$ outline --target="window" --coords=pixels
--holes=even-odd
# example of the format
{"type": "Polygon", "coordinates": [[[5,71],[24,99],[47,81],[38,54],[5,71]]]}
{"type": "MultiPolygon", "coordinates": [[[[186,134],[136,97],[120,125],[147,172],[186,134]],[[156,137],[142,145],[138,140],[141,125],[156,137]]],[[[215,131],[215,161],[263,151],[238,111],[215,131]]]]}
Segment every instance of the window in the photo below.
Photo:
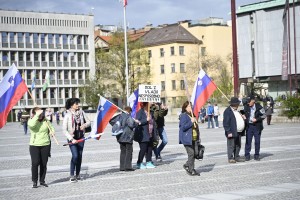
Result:
{"type": "Polygon", "coordinates": [[[55,97],[55,89],[51,88],[50,91],[50,98],[54,99],[55,97]]]}
{"type": "Polygon", "coordinates": [[[33,43],[36,44],[38,43],[38,35],[39,34],[35,33],[33,35],[33,43]]]}
{"type": "Polygon", "coordinates": [[[46,52],[42,52],[42,61],[46,61],[46,52]]]}
{"type": "Polygon", "coordinates": [[[165,91],[165,81],[161,81],[161,90],[164,91],[165,91]]]}
{"type": "Polygon", "coordinates": [[[64,70],[64,79],[69,79],[69,70],[64,70]]]}
{"type": "Polygon", "coordinates": [[[35,91],[36,99],[40,99],[41,98],[40,93],[40,89],[39,88],[35,88],[35,91]]]}
{"type": "Polygon", "coordinates": [[[19,54],[19,61],[24,61],[24,52],[19,52],[18,56],[19,54]]]}
{"type": "Polygon", "coordinates": [[[77,44],[82,44],[82,36],[78,35],[77,38],[77,44]]]}
{"type": "Polygon", "coordinates": [[[53,44],[53,40],[54,36],[53,34],[48,34],[48,44],[53,44]]]}
{"type": "Polygon", "coordinates": [[[56,44],[60,44],[60,35],[59,34],[55,34],[55,42],[56,44]]]}
{"type": "Polygon", "coordinates": [[[31,61],[31,52],[26,52],[26,61],[31,61]]]}
{"type": "Polygon", "coordinates": [[[34,61],[39,61],[39,52],[34,52],[34,61]]]}
{"type": "Polygon", "coordinates": [[[26,43],[30,43],[30,34],[29,33],[25,33],[25,35],[26,43]]]}
{"type": "Polygon", "coordinates": [[[164,66],[165,65],[161,65],[160,67],[161,71],[161,74],[164,74],[165,73],[164,66]]]}
{"type": "Polygon", "coordinates": [[[63,58],[65,59],[63,59],[66,63],[68,60],[68,53],[67,52],[63,52],[63,58]]]}
{"type": "Polygon", "coordinates": [[[83,44],[87,45],[88,43],[88,36],[83,36],[83,41],[84,39],[83,44]]]}
{"type": "Polygon", "coordinates": [[[205,56],[206,54],[206,47],[201,47],[201,56],[205,56]]]}
{"type": "Polygon", "coordinates": [[[78,62],[82,62],[83,58],[82,60],[82,55],[84,54],[81,53],[77,53],[78,57],[78,59],[77,57],[78,62]]]}
{"type": "Polygon", "coordinates": [[[160,48],[160,57],[164,57],[164,49],[162,48],[160,48]]]}
{"type": "Polygon", "coordinates": [[[171,73],[175,73],[175,63],[171,63],[171,73]]]}
{"type": "Polygon", "coordinates": [[[41,34],[41,44],[45,44],[45,34],[41,34]]]}
{"type": "Polygon", "coordinates": [[[184,46],[179,46],[179,55],[184,55],[184,46]]]}
{"type": "Polygon", "coordinates": [[[181,80],[180,83],[180,88],[181,90],[185,90],[185,84],[184,80],[181,80]]]}
{"type": "Polygon", "coordinates": [[[64,45],[68,44],[68,36],[64,34],[63,37],[63,43],[64,45]]]}
{"type": "Polygon", "coordinates": [[[11,55],[11,61],[16,61],[16,52],[11,52],[10,55],[11,53],[10,57],[11,55]]]}
{"type": "Polygon", "coordinates": [[[150,59],[152,57],[152,53],[151,50],[148,50],[148,58],[150,59]]]}
{"type": "Polygon", "coordinates": [[[54,60],[54,52],[49,52],[49,61],[53,62],[54,60]]]}
{"type": "Polygon", "coordinates": [[[176,81],[174,80],[172,80],[172,90],[176,90],[176,81]]]}
{"type": "Polygon", "coordinates": [[[78,79],[83,79],[83,70],[78,70],[78,79]]]}
{"type": "Polygon", "coordinates": [[[41,79],[40,74],[40,70],[36,70],[36,79],[41,79]]]}
{"type": "Polygon", "coordinates": [[[2,53],[2,61],[8,61],[8,52],[4,51],[2,53]]]}
{"type": "Polygon", "coordinates": [[[74,70],[72,71],[71,72],[71,79],[74,79],[72,80],[76,79],[76,71],[74,70]]]}
{"type": "Polygon", "coordinates": [[[2,32],[2,43],[8,43],[8,37],[7,32],[2,32]]]}
{"type": "Polygon", "coordinates": [[[185,63],[180,63],[180,73],[185,73],[185,63]]]}
{"type": "Polygon", "coordinates": [[[170,50],[171,56],[175,55],[175,52],[174,47],[170,47],[170,50]]]}
{"type": "Polygon", "coordinates": [[[70,88],[65,88],[65,98],[69,98],[70,96],[69,97],[70,92],[70,88]]]}
{"type": "Polygon", "coordinates": [[[19,33],[17,34],[18,36],[18,43],[23,43],[24,42],[23,37],[23,33],[19,33]]]}
{"type": "Polygon", "coordinates": [[[14,33],[10,32],[12,33],[8,33],[10,34],[10,43],[15,43],[14,33]]]}

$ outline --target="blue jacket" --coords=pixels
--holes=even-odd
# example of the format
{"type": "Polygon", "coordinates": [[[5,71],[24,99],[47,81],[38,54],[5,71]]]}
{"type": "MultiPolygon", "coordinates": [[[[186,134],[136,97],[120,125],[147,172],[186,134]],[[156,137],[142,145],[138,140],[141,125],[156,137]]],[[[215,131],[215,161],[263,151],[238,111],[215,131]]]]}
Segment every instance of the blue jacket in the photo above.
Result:
{"type": "Polygon", "coordinates": [[[210,104],[207,108],[207,115],[213,115],[214,113],[214,107],[211,105],[210,104]]]}
{"type": "Polygon", "coordinates": [[[140,142],[148,142],[150,141],[149,128],[148,122],[147,119],[147,115],[145,111],[143,110],[145,109],[140,109],[136,114],[136,119],[140,121],[141,123],[136,129],[136,131],[137,133],[142,135],[142,138],[140,142]]]}
{"type": "Polygon", "coordinates": [[[187,113],[183,113],[180,115],[179,130],[179,144],[188,145],[192,145],[192,130],[193,124],[190,117],[187,113]]]}

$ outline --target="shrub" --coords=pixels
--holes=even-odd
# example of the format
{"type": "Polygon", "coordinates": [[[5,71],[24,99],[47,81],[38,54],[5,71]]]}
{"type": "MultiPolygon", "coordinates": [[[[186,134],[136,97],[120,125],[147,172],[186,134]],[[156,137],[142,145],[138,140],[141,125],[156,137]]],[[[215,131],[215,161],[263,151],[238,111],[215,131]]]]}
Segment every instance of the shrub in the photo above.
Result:
{"type": "Polygon", "coordinates": [[[287,118],[292,119],[294,117],[300,117],[300,98],[294,97],[289,95],[285,101],[282,101],[282,105],[283,111],[282,110],[283,115],[289,117],[287,118]]]}

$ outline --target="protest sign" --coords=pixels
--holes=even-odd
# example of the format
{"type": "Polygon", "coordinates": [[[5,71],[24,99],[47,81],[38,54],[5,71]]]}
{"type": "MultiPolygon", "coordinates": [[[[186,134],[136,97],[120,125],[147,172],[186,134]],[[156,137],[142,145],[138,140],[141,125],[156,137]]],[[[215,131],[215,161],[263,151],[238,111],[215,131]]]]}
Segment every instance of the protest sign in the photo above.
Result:
{"type": "Polygon", "coordinates": [[[139,89],[138,102],[161,102],[161,85],[139,85],[139,89]]]}

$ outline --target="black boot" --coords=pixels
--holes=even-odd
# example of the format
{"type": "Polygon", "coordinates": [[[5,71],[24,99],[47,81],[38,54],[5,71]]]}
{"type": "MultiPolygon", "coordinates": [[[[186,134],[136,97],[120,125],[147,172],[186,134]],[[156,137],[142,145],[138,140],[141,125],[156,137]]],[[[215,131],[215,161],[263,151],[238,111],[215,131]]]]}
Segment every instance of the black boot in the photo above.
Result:
{"type": "Polygon", "coordinates": [[[38,182],[33,182],[33,184],[32,188],[38,188],[37,183],[38,182]]]}

